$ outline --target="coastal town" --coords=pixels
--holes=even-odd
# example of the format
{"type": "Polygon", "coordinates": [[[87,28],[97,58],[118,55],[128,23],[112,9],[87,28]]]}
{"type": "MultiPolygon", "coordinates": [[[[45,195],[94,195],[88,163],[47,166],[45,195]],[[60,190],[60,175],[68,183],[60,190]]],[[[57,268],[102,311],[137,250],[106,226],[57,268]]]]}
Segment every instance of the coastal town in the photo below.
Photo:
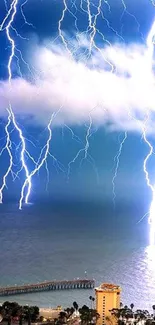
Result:
{"type": "Polygon", "coordinates": [[[5,301],[0,307],[0,320],[1,324],[11,325],[14,324],[22,325],[26,324],[31,325],[31,324],[42,325],[42,324],[49,325],[79,325],[77,324],[86,325],[88,324],[97,325],[155,325],[155,305],[152,305],[152,311],[137,309],[132,302],[129,307],[121,302],[121,287],[113,284],[104,283],[94,289],[94,296],[89,296],[88,301],[86,305],[80,306],[75,300],[72,305],[64,309],[61,305],[54,308],[40,308],[36,306],[23,306],[15,302],[5,301]]]}

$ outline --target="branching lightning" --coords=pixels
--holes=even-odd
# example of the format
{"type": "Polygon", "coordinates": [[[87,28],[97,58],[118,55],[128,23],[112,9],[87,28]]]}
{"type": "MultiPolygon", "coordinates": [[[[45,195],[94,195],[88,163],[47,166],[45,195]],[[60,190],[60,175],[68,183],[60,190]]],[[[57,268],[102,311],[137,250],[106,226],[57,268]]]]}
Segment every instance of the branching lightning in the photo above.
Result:
{"type": "Polygon", "coordinates": [[[86,133],[86,141],[84,146],[79,150],[75,156],[68,164],[68,169],[67,178],[69,181],[69,178],[71,170],[71,165],[75,163],[78,158],[79,158],[82,153],[84,153],[84,157],[82,158],[81,163],[82,164],[83,159],[86,159],[87,157],[88,150],[89,146],[89,141],[90,127],[91,127],[89,124],[89,126],[86,133]]]}
{"type": "MultiPolygon", "coordinates": [[[[83,155],[82,159],[80,161],[80,167],[82,167],[82,163],[86,160],[91,164],[94,170],[96,175],[97,183],[99,183],[99,179],[97,167],[96,168],[95,162],[93,158],[89,153],[89,149],[90,145],[89,141],[91,137],[97,130],[91,132],[92,127],[93,123],[92,117],[90,112],[89,117],[89,121],[85,137],[85,143],[83,143],[77,135],[75,135],[72,129],[66,125],[65,125],[72,135],[72,139],[73,139],[83,146],[82,147],[77,153],[74,157],[68,164],[67,180],[69,181],[70,171],[71,173],[71,168],[72,164],[74,164],[81,155],[83,155]]],[[[96,107],[96,106],[90,111],[92,112],[96,107]]]]}
{"type": "Polygon", "coordinates": [[[58,29],[59,37],[61,38],[63,45],[64,43],[65,48],[69,54],[70,55],[72,56],[72,54],[68,47],[67,41],[66,40],[63,34],[61,26],[65,16],[65,14],[68,10],[68,9],[67,5],[66,0],[63,0],[63,2],[64,8],[63,8],[61,17],[58,23],[58,29]]]}
{"type": "Polygon", "coordinates": [[[30,193],[32,184],[31,185],[31,180],[34,175],[38,172],[45,162],[49,153],[50,143],[52,136],[51,126],[53,119],[55,116],[55,114],[53,113],[47,128],[48,128],[49,136],[47,140],[46,144],[42,150],[43,152],[44,150],[44,154],[43,156],[39,161],[36,166],[33,170],[26,178],[22,188],[20,201],[19,204],[19,209],[22,209],[22,207],[24,196],[24,192],[27,185],[28,187],[28,188],[27,192],[25,196],[25,203],[28,204],[29,200],[30,193]]]}
{"type": "MultiPolygon", "coordinates": [[[[144,166],[143,164],[144,172],[146,177],[146,181],[148,186],[151,190],[152,192],[152,202],[150,208],[149,216],[148,221],[150,225],[150,245],[154,245],[155,243],[155,189],[154,185],[152,185],[149,177],[149,173],[147,169],[147,164],[149,159],[152,155],[154,151],[153,148],[153,147],[147,137],[147,130],[146,128],[147,122],[149,119],[150,118],[148,112],[147,114],[147,118],[145,123],[143,127],[143,138],[145,142],[148,146],[149,148],[149,152],[144,161],[144,166]]],[[[153,59],[154,47],[155,27],[155,21],[154,21],[151,28],[146,41],[148,52],[147,60],[148,64],[148,69],[152,70],[153,59]]]]}
{"type": "MultiPolygon", "coordinates": [[[[123,11],[121,17],[121,21],[125,13],[131,17],[133,18],[136,23],[138,28],[138,32],[140,32],[140,24],[135,16],[136,15],[134,15],[128,11],[126,4],[124,0],[121,0],[122,5],[123,7],[123,11]]],[[[140,33],[142,37],[143,38],[142,34],[140,33]]],[[[121,30],[123,27],[122,25],[122,27],[121,30]]]]}
{"type": "MultiPolygon", "coordinates": [[[[143,122],[140,121],[135,118],[129,114],[131,118],[133,118],[138,122],[141,127],[142,131],[142,136],[144,141],[148,147],[149,151],[144,160],[143,167],[144,172],[147,185],[150,189],[152,193],[152,200],[150,208],[149,213],[146,213],[141,219],[141,220],[147,215],[149,215],[148,220],[148,222],[150,226],[150,238],[149,238],[151,246],[155,244],[155,187],[152,183],[150,179],[148,168],[147,166],[150,159],[154,152],[154,150],[153,146],[149,140],[148,141],[147,130],[147,126],[150,118],[149,113],[150,112],[146,111],[145,116],[146,116],[143,122]]],[[[148,70],[151,74],[152,70],[153,60],[154,47],[155,27],[155,21],[154,21],[151,28],[147,38],[146,40],[147,48],[146,61],[148,70]]]]}
{"type": "Polygon", "coordinates": [[[154,0],[150,0],[153,6],[155,6],[155,1],[154,0]]]}
{"type": "MultiPolygon", "coordinates": [[[[106,21],[108,27],[119,37],[123,40],[123,37],[116,31],[111,27],[109,22],[104,16],[102,9],[102,0],[98,0],[98,5],[94,5],[94,3],[89,0],[80,0],[80,6],[81,10],[88,15],[88,26],[86,34],[89,34],[89,54],[88,59],[91,55],[93,48],[98,51],[99,51],[103,58],[105,62],[109,64],[112,73],[114,72],[115,68],[111,63],[107,61],[100,49],[97,45],[95,41],[95,37],[97,33],[101,36],[104,42],[111,46],[109,42],[97,27],[97,21],[98,17],[102,17],[102,19],[106,21]],[[91,9],[92,5],[98,11],[91,13],[91,9]]],[[[153,194],[153,203],[151,204],[149,222],[151,226],[150,243],[154,242],[155,228],[155,216],[153,219],[153,208],[155,210],[155,201],[154,188],[151,184],[149,178],[149,174],[147,170],[147,163],[153,152],[153,148],[147,138],[145,124],[144,124],[142,128],[143,134],[143,138],[145,142],[149,148],[149,152],[144,161],[144,166],[143,164],[144,171],[146,178],[147,184],[150,188],[153,194]]],[[[113,203],[115,207],[115,200],[116,196],[115,189],[115,181],[117,177],[120,159],[122,151],[123,146],[127,138],[127,132],[125,132],[122,140],[117,154],[114,161],[116,161],[115,168],[115,172],[112,180],[113,192],[113,203]]],[[[69,162],[68,167],[68,179],[70,174],[71,166],[78,159],[80,155],[84,152],[85,154],[81,161],[87,157],[89,146],[89,139],[91,126],[90,122],[87,132],[85,146],[79,150],[73,159],[69,162]]],[[[147,59],[149,64],[148,68],[152,68],[153,44],[153,39],[154,27],[155,23],[154,23],[149,34],[147,39],[148,55],[147,59]]],[[[123,7],[123,11],[120,19],[121,21],[125,13],[135,20],[138,29],[143,39],[143,36],[140,31],[140,25],[137,19],[133,14],[128,11],[125,1],[121,0],[122,5],[123,7]]],[[[59,34],[64,44],[66,49],[68,50],[68,46],[66,40],[65,40],[61,31],[61,25],[67,11],[68,10],[67,5],[65,0],[64,1],[64,9],[59,24],[59,34]]],[[[110,6],[108,1],[104,1],[108,6],[110,12],[111,10],[110,6]]],[[[151,0],[151,1],[154,6],[154,0],[151,0]]]]}
{"type": "MultiPolygon", "coordinates": [[[[24,135],[23,129],[18,122],[12,106],[10,98],[8,98],[7,117],[7,121],[5,127],[5,144],[0,153],[0,157],[7,151],[9,162],[7,169],[2,179],[2,184],[0,188],[0,203],[3,203],[3,192],[7,185],[7,177],[11,174],[14,182],[17,179],[22,171],[25,173],[19,201],[19,209],[22,209],[23,203],[28,204],[32,186],[32,179],[44,165],[47,173],[47,179],[46,190],[49,182],[48,157],[53,158],[53,163],[57,170],[65,173],[66,169],[55,157],[50,151],[50,144],[52,137],[52,122],[58,112],[53,113],[47,126],[48,136],[45,144],[42,149],[40,147],[40,154],[38,159],[34,158],[28,150],[27,145],[28,140],[24,135]],[[18,134],[19,141],[15,152],[12,136],[12,129],[18,134]],[[21,157],[18,171],[14,172],[14,154],[21,157]],[[34,166],[30,169],[29,162],[34,166]]],[[[71,7],[69,7],[67,0],[63,0],[62,3],[63,6],[60,18],[58,22],[58,36],[66,51],[72,59],[77,49],[72,49],[71,42],[67,39],[66,35],[63,31],[63,25],[66,15],[71,15],[75,22],[76,39],[79,40],[79,49],[80,47],[80,35],[82,34],[87,38],[87,47],[84,57],[89,63],[94,52],[98,52],[101,57],[104,61],[112,73],[116,72],[113,64],[106,59],[103,49],[98,46],[97,37],[102,40],[103,45],[112,46],[110,42],[99,28],[98,22],[100,17],[105,22],[110,31],[122,41],[124,40],[122,36],[111,25],[104,12],[104,8],[108,9],[109,13],[111,12],[110,3],[106,0],[98,0],[94,3],[90,0],[80,0],[79,9],[76,0],[71,0],[71,7]],[[81,31],[78,25],[78,20],[77,13],[79,10],[87,18],[87,26],[85,31],[81,31]]],[[[20,61],[24,64],[32,76],[32,72],[20,49],[17,48],[13,35],[23,40],[29,40],[20,35],[18,31],[14,26],[15,17],[19,11],[23,20],[23,25],[28,25],[31,29],[36,27],[26,19],[24,12],[24,7],[28,4],[28,0],[23,0],[22,5],[19,0],[12,0],[10,8],[6,0],[4,0],[6,10],[6,14],[0,26],[0,32],[6,32],[7,39],[11,49],[7,67],[8,73],[8,80],[11,94],[12,80],[12,66],[14,58],[17,64],[19,77],[22,77],[22,70],[20,66],[20,61]]],[[[90,148],[90,139],[92,135],[92,130],[93,122],[91,113],[88,117],[88,123],[84,141],[83,141],[75,134],[70,126],[64,124],[63,128],[67,129],[71,133],[72,139],[76,141],[81,147],[77,153],[68,164],[67,180],[71,172],[71,166],[75,163],[78,158],[81,157],[80,167],[85,159],[97,170],[94,161],[89,152],[90,148]]],[[[154,245],[155,239],[155,188],[150,180],[149,173],[147,168],[148,162],[154,152],[153,147],[148,139],[147,132],[147,122],[149,118],[146,111],[147,119],[143,123],[142,129],[143,139],[149,149],[149,153],[144,160],[143,168],[147,184],[152,192],[153,199],[150,208],[149,220],[150,228],[150,243],[154,245]]],[[[148,69],[152,70],[154,46],[155,28],[155,21],[151,28],[146,41],[147,47],[147,51],[146,60],[148,64],[148,69]]],[[[115,187],[115,182],[117,177],[122,150],[127,137],[127,132],[125,132],[115,159],[115,172],[112,180],[113,192],[113,202],[115,207],[115,200],[116,196],[115,187]]],[[[123,10],[120,20],[122,20],[125,13],[134,19],[140,33],[140,25],[137,19],[133,14],[129,12],[124,0],[120,0],[123,10]]],[[[155,6],[155,0],[150,0],[153,6],[155,6]]]]}
{"type": "MultiPolygon", "coordinates": [[[[0,203],[2,203],[3,197],[3,191],[6,186],[6,180],[10,172],[12,167],[13,161],[12,155],[10,147],[11,142],[10,139],[9,127],[11,123],[11,114],[9,110],[8,111],[8,121],[5,127],[5,130],[7,137],[6,136],[7,141],[6,139],[6,144],[3,151],[6,149],[8,153],[9,157],[9,166],[6,172],[3,177],[3,181],[2,185],[0,189],[0,203]]],[[[1,154],[3,153],[1,150],[1,154]]]]}
{"type": "Polygon", "coordinates": [[[115,209],[115,201],[116,197],[115,186],[115,182],[117,177],[118,171],[120,160],[120,159],[122,152],[123,147],[125,142],[127,138],[127,132],[124,132],[124,135],[119,147],[118,153],[116,155],[114,159],[115,162],[116,160],[115,170],[114,175],[112,180],[113,196],[113,203],[115,209]]]}
{"type": "Polygon", "coordinates": [[[21,11],[22,16],[24,20],[24,24],[25,24],[31,27],[35,28],[33,24],[28,22],[24,14],[23,7],[24,9],[24,7],[28,2],[28,0],[25,0],[21,5],[20,9],[21,11]]]}
{"type": "MultiPolygon", "coordinates": [[[[52,134],[51,131],[51,126],[52,120],[55,115],[54,113],[48,125],[49,137],[45,146],[45,152],[43,156],[38,163],[30,154],[26,148],[26,141],[23,135],[22,129],[20,128],[18,124],[9,99],[7,100],[9,101],[7,110],[8,114],[8,121],[5,127],[6,137],[6,143],[5,147],[1,150],[0,157],[5,150],[7,150],[9,157],[9,165],[6,172],[3,177],[2,184],[0,191],[0,204],[3,200],[3,191],[6,186],[6,180],[10,173],[13,175],[13,181],[18,177],[20,172],[23,170],[25,171],[25,181],[22,187],[20,200],[19,203],[19,208],[21,210],[24,198],[24,193],[25,195],[25,203],[28,203],[28,201],[32,186],[31,179],[35,174],[43,165],[46,161],[49,151],[50,142],[52,134]],[[22,165],[19,171],[15,174],[12,170],[13,162],[13,155],[11,149],[12,145],[9,128],[12,123],[14,128],[18,133],[20,141],[18,147],[21,147],[20,157],[21,165],[22,165]],[[35,168],[30,173],[26,161],[26,157],[30,158],[33,162],[35,164],[35,168]],[[27,186],[27,192],[25,193],[25,189],[27,186]]],[[[15,42],[11,34],[11,30],[15,31],[16,36],[21,37],[17,31],[12,25],[14,21],[15,17],[17,13],[17,8],[19,1],[17,0],[13,0],[9,9],[3,21],[0,26],[0,31],[6,31],[7,39],[11,46],[11,53],[9,57],[8,64],[7,69],[8,67],[8,80],[10,87],[11,92],[12,74],[12,62],[14,57],[18,58],[15,53],[15,50],[19,51],[22,61],[29,67],[27,63],[23,60],[22,54],[20,50],[16,49],[15,42]]],[[[23,7],[27,2],[26,0],[20,7],[22,15],[24,19],[24,23],[34,27],[32,24],[28,23],[23,12],[23,7]]],[[[18,63],[18,68],[21,76],[21,69],[20,71],[19,60],[18,63]]],[[[6,11],[7,9],[7,3],[5,2],[6,11]]]]}
{"type": "Polygon", "coordinates": [[[149,214],[148,221],[150,225],[150,245],[154,245],[155,241],[155,189],[154,185],[152,185],[149,177],[149,173],[147,169],[147,164],[149,160],[153,153],[153,147],[149,141],[148,141],[146,133],[146,129],[144,129],[143,134],[143,138],[146,144],[147,144],[149,148],[149,152],[144,161],[143,167],[146,178],[146,181],[149,188],[151,189],[153,198],[151,203],[150,210],[149,214]]]}
{"type": "MultiPolygon", "coordinates": [[[[13,0],[13,1],[7,15],[4,20],[1,26],[3,30],[3,27],[6,20],[9,19],[8,24],[6,25],[5,30],[6,28],[6,33],[8,40],[11,45],[11,52],[8,63],[8,74],[9,78],[10,92],[11,90],[12,71],[11,69],[12,61],[15,54],[15,44],[14,40],[11,36],[10,33],[10,29],[15,17],[17,10],[18,0],[13,0]],[[10,20],[9,18],[9,14],[10,16],[10,20]]],[[[21,150],[20,159],[22,163],[22,167],[25,171],[26,178],[28,178],[29,174],[28,168],[25,161],[25,157],[26,145],[21,128],[19,128],[18,124],[17,124],[15,116],[10,102],[9,103],[8,109],[9,115],[9,120],[11,119],[12,122],[19,135],[20,140],[22,145],[21,144],[22,149],[21,150]]],[[[3,184],[1,190],[1,198],[2,196],[2,190],[3,190],[5,186],[6,178],[9,174],[11,170],[13,158],[8,145],[7,145],[7,149],[10,157],[11,154],[10,160],[10,164],[8,169],[3,179],[3,184]]],[[[28,190],[30,190],[31,186],[30,182],[28,182],[28,190]]],[[[7,129],[6,132],[8,131],[7,129]]],[[[9,141],[10,143],[10,138],[9,141]]]]}

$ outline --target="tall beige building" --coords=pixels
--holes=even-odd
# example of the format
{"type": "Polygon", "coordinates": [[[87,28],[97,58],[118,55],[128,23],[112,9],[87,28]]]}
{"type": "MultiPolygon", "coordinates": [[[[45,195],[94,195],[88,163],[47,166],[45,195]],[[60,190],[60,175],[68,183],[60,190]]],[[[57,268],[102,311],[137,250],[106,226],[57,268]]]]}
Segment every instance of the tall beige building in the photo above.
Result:
{"type": "Polygon", "coordinates": [[[100,317],[97,322],[97,325],[102,325],[110,323],[105,319],[108,317],[110,321],[111,324],[115,322],[112,318],[109,310],[113,309],[114,308],[120,308],[120,295],[121,289],[120,287],[116,285],[103,283],[99,287],[95,289],[96,295],[96,309],[100,316],[100,317]]]}

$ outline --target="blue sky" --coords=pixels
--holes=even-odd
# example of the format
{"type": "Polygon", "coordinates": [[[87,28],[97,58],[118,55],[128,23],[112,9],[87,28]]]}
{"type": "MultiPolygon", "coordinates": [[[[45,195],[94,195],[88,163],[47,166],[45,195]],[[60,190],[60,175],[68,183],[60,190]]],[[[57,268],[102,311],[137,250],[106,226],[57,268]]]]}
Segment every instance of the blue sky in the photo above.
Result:
{"type": "MultiPolygon", "coordinates": [[[[76,157],[78,151],[84,148],[89,124],[88,120],[79,119],[78,110],[71,119],[69,115],[74,109],[74,105],[69,102],[66,115],[61,117],[61,123],[52,127],[53,134],[49,152],[59,161],[59,169],[52,157],[48,157],[47,161],[49,176],[44,166],[32,180],[32,189],[30,201],[38,200],[43,197],[49,200],[53,197],[62,198],[74,198],[102,200],[112,199],[112,178],[115,172],[116,162],[114,158],[118,151],[120,142],[124,135],[124,130],[119,127],[117,131],[109,131],[106,125],[97,120],[93,121],[91,132],[93,133],[89,140],[88,159],[82,160],[84,153],[83,151],[78,158],[71,166],[69,179],[67,179],[68,164],[76,157]],[[76,136],[72,137],[72,130],[76,136]]],[[[11,29],[11,34],[15,41],[17,49],[16,54],[18,58],[14,58],[12,65],[12,76],[15,83],[18,78],[25,80],[29,84],[34,85],[36,76],[41,76],[45,62],[46,74],[50,69],[50,65],[46,66],[48,58],[46,54],[61,51],[61,59],[64,51],[63,45],[58,35],[58,22],[61,17],[64,6],[62,1],[53,1],[29,0],[22,8],[28,22],[34,26],[25,24],[21,12],[22,1],[18,2],[17,13],[13,25],[20,37],[11,29]],[[20,52],[23,58],[30,66],[32,74],[26,64],[22,62],[20,52]],[[39,65],[34,65],[39,57],[39,65]],[[20,76],[18,62],[20,66],[22,77],[20,76]],[[46,47],[49,52],[45,53],[46,47]]],[[[111,27],[116,30],[120,37],[110,29],[100,15],[97,24],[97,28],[113,46],[117,43],[122,48],[128,49],[133,43],[138,46],[144,46],[147,35],[155,17],[155,8],[149,0],[129,1],[125,2],[127,10],[123,12],[124,8],[121,0],[111,0],[108,5],[103,1],[102,10],[111,27]]],[[[149,150],[141,138],[141,134],[133,127],[131,131],[127,129],[129,136],[123,148],[116,180],[116,192],[118,199],[134,200],[136,197],[143,201],[143,195],[146,199],[146,205],[150,198],[150,193],[146,186],[143,171],[143,160],[149,150]]],[[[46,103],[40,108],[41,94],[38,90],[38,100],[33,102],[33,107],[27,108],[26,99],[23,88],[15,87],[15,94],[12,98],[17,120],[26,138],[26,146],[36,160],[47,138],[46,122],[48,121],[49,113],[47,113],[46,103]],[[19,93],[20,99],[15,96],[19,93]]],[[[64,35],[71,49],[78,33],[75,27],[75,14],[76,14],[79,33],[83,33],[88,46],[90,39],[86,32],[88,25],[88,16],[86,12],[80,10],[80,1],[67,1],[68,7],[74,15],[67,12],[61,26],[64,35]]],[[[1,44],[0,57],[0,72],[1,84],[7,81],[8,76],[7,65],[10,52],[10,47],[6,37],[6,30],[0,33],[1,44]]],[[[24,171],[22,171],[16,181],[12,181],[11,173],[7,179],[7,188],[4,192],[4,201],[15,197],[19,200],[21,187],[24,180],[24,171]]],[[[4,106],[0,105],[1,121],[0,138],[4,137],[5,132],[4,128],[6,123],[5,103],[2,91],[0,94],[4,106]]],[[[12,130],[13,151],[15,165],[19,162],[20,151],[15,152],[19,139],[16,132],[12,130]]],[[[0,159],[1,164],[0,175],[1,183],[8,164],[8,155],[5,151],[0,159]]],[[[75,57],[75,63],[85,60],[85,65],[92,66],[92,61],[86,62],[85,57],[81,56],[81,47],[75,57]]],[[[6,12],[5,4],[1,0],[0,7],[0,22],[4,19],[6,12]]],[[[104,49],[107,45],[98,34],[95,40],[98,47],[104,49]]],[[[151,178],[155,180],[154,169],[154,158],[149,163],[151,178]]],[[[92,14],[96,12],[95,7],[99,1],[94,0],[90,6],[92,14]]],[[[95,51],[94,58],[98,60],[98,69],[103,64],[95,51]]],[[[33,163],[28,159],[27,163],[30,170],[33,170],[33,163]]],[[[0,143],[2,148],[6,144],[3,138],[0,143]]],[[[86,11],[86,2],[83,1],[83,7],[86,11]]],[[[151,140],[154,144],[154,135],[151,135],[151,140]]],[[[14,166],[14,170],[18,172],[18,167],[14,166]]],[[[8,8],[12,1],[7,1],[8,8]]],[[[50,60],[57,59],[53,55],[50,60]]],[[[112,88],[110,96],[114,96],[112,88]]],[[[62,70],[58,79],[62,77],[62,70]]],[[[81,109],[85,110],[84,103],[81,109]]],[[[61,66],[60,61],[56,63],[61,66]]],[[[57,104],[52,103],[52,107],[57,104]]],[[[71,92],[73,94],[74,86],[71,92]]]]}

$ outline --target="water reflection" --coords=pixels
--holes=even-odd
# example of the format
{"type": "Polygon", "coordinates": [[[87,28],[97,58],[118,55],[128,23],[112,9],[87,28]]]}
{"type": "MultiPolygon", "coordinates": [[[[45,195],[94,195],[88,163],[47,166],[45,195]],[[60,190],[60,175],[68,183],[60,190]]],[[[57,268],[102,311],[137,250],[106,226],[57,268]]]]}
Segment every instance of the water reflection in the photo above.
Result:
{"type": "Polygon", "coordinates": [[[150,271],[151,272],[153,277],[155,278],[155,245],[150,245],[148,246],[147,246],[145,251],[146,263],[148,267],[148,271],[150,271]]]}
{"type": "Polygon", "coordinates": [[[144,268],[142,273],[141,274],[142,279],[141,283],[143,286],[144,287],[142,291],[144,290],[145,294],[145,297],[143,297],[144,301],[144,303],[146,303],[145,309],[149,309],[149,311],[152,311],[152,305],[154,304],[155,300],[155,293],[154,295],[155,289],[155,247],[154,245],[150,245],[145,248],[143,258],[144,268]]]}

